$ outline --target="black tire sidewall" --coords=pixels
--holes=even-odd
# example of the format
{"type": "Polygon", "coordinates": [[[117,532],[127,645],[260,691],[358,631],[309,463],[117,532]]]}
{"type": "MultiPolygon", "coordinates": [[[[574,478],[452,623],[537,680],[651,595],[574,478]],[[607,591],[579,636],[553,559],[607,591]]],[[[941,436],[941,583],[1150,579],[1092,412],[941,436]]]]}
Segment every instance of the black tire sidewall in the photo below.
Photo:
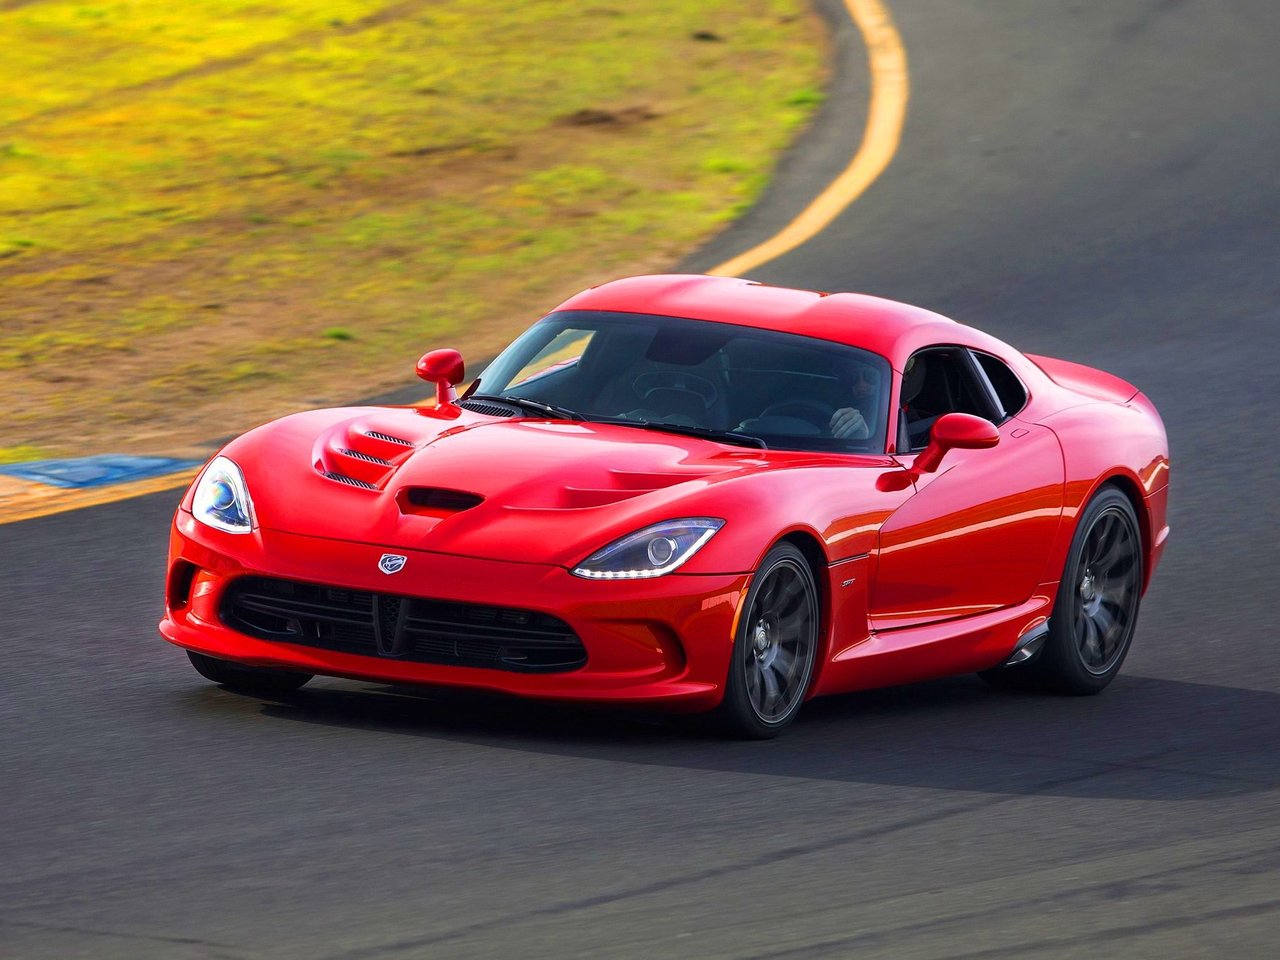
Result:
{"type": "Polygon", "coordinates": [[[1109,509],[1116,508],[1126,517],[1138,547],[1135,559],[1137,570],[1135,590],[1141,593],[1144,570],[1144,557],[1140,524],[1132,503],[1126,495],[1114,486],[1105,486],[1091,499],[1082,513],[1074,534],[1055,599],[1054,614],[1050,619],[1050,631],[1044,652],[1034,665],[1036,673],[1052,688],[1067,694],[1089,694],[1102,691],[1119,672],[1128,654],[1136,628],[1140,603],[1135,603],[1119,655],[1104,673],[1095,673],[1087,669],[1080,655],[1071,614],[1076,598],[1085,541],[1100,516],[1109,509]]]}
{"type": "Polygon", "coordinates": [[[772,547],[762,560],[753,579],[739,621],[734,641],[723,700],[717,712],[722,727],[735,736],[757,739],[767,739],[778,735],[792,723],[803,705],[814,675],[819,641],[821,636],[818,594],[812,571],[802,552],[791,544],[783,542],[772,547]],[[812,609],[813,635],[801,691],[795,702],[783,717],[771,722],[761,718],[751,705],[746,684],[744,648],[749,641],[748,634],[751,628],[751,615],[761,588],[775,568],[784,563],[793,564],[801,573],[812,609]]]}

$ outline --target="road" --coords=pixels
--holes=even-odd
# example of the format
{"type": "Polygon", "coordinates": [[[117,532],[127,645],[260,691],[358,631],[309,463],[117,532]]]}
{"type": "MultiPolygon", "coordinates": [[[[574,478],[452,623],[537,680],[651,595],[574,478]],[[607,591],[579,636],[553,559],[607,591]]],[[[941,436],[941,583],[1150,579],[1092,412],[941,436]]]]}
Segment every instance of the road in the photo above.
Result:
{"type": "MultiPolygon", "coordinates": [[[[1122,677],[1100,698],[1068,699],[995,693],[971,677],[812,702],[787,737],[767,743],[720,742],[678,724],[492,701],[442,699],[367,684],[320,680],[287,705],[234,696],[205,684],[156,636],[171,493],[0,527],[0,612],[6,657],[0,691],[0,957],[65,958],[752,957],[1171,957],[1272,955],[1280,929],[1280,674],[1269,586],[1277,576],[1280,344],[1279,5],[1266,1],[1118,0],[1112,4],[892,0],[911,65],[912,101],[901,149],[886,173],[821,236],[751,274],[767,282],[867,292],[918,303],[991,331],[1021,348],[1102,366],[1142,386],[1164,413],[1173,452],[1172,538],[1122,677]]],[[[685,266],[704,269],[779,226],[850,156],[867,91],[856,33],[847,23],[836,92],[757,210],[685,266]]]]}

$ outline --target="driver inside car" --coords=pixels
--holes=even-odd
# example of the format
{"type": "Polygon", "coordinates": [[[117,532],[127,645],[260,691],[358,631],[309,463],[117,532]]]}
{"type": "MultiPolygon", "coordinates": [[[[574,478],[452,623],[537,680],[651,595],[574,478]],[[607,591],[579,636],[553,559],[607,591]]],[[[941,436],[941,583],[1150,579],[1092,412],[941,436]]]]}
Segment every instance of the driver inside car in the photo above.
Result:
{"type": "Polygon", "coordinates": [[[852,404],[838,409],[830,417],[829,428],[832,436],[841,439],[867,439],[870,434],[870,427],[863,411],[871,412],[875,408],[878,383],[875,371],[866,365],[854,363],[852,367],[852,380],[849,386],[849,397],[852,404]]]}
{"type": "Polygon", "coordinates": [[[843,366],[838,373],[828,370],[818,375],[828,382],[819,395],[802,392],[769,402],[760,413],[739,423],[733,430],[751,435],[759,433],[783,436],[827,436],[839,440],[865,440],[870,437],[880,401],[880,375],[873,365],[853,362],[843,366]]]}

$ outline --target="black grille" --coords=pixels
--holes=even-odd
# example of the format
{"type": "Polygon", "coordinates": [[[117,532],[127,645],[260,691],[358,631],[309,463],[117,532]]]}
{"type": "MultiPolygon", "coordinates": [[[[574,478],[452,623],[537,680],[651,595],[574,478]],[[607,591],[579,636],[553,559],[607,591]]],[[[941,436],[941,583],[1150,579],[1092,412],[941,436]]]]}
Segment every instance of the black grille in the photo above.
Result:
{"type": "Polygon", "coordinates": [[[229,627],[251,636],[347,653],[394,658],[414,662],[475,666],[523,672],[556,672],[576,669],[586,663],[586,650],[570,626],[556,617],[529,610],[366,592],[269,578],[243,577],[232,582],[223,599],[220,617],[229,627]]]}
{"type": "Polygon", "coordinates": [[[460,405],[468,410],[489,416],[509,418],[520,415],[522,411],[519,407],[478,400],[465,400],[460,405]]]}

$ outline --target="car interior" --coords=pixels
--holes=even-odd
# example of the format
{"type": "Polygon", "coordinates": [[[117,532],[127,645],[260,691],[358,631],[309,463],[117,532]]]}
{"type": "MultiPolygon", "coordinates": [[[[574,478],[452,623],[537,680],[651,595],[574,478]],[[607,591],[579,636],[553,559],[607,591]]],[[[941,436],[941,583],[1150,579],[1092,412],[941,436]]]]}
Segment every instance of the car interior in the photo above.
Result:
{"type": "Polygon", "coordinates": [[[907,363],[900,397],[898,450],[917,451],[927,446],[932,425],[940,417],[948,413],[958,412],[972,414],[999,423],[1004,419],[1004,413],[996,404],[985,382],[985,375],[967,350],[957,347],[927,349],[914,354],[907,363]]]}

